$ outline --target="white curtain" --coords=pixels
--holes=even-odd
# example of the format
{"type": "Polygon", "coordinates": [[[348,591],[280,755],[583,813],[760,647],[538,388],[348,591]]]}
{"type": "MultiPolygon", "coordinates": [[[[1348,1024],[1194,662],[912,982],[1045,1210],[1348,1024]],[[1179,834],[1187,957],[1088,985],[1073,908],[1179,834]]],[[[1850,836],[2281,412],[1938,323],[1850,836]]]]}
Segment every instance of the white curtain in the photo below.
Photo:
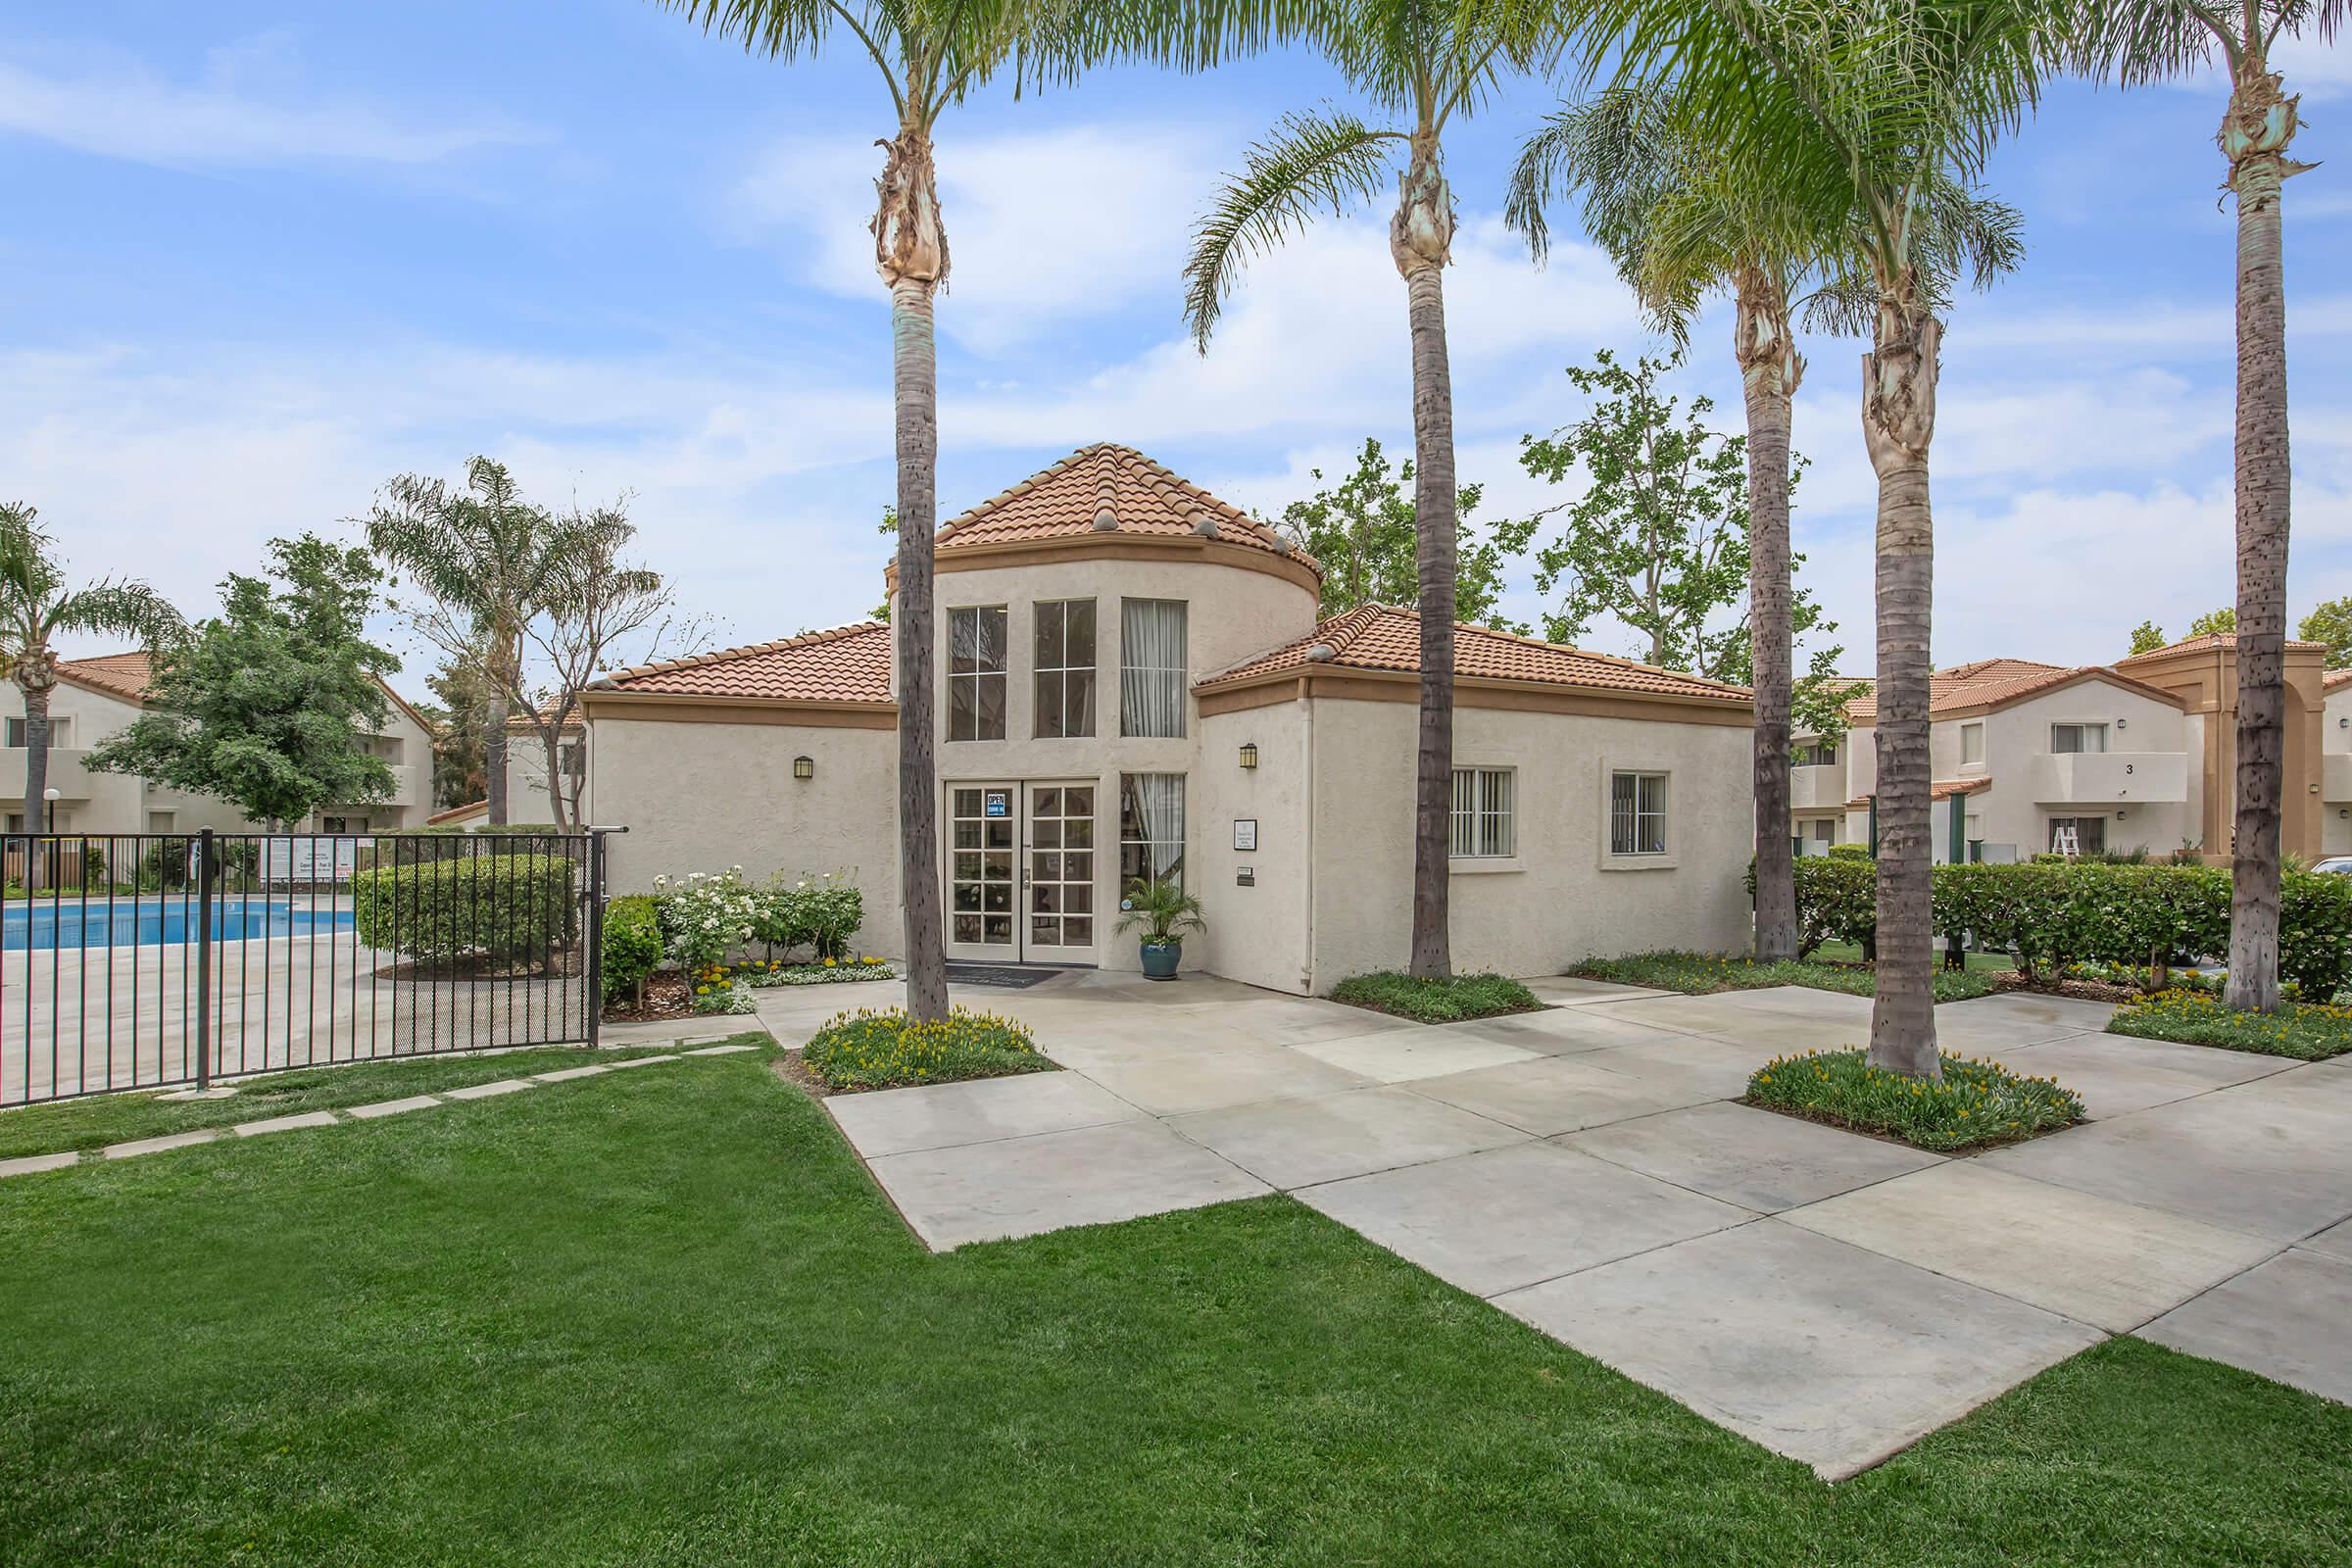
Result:
{"type": "Polygon", "coordinates": [[[1153,881],[1161,880],[1180,864],[1184,850],[1184,774],[1131,774],[1123,776],[1136,817],[1143,827],[1146,858],[1153,881]]]}
{"type": "Polygon", "coordinates": [[[1187,658],[1187,605],[1180,601],[1126,599],[1122,601],[1121,668],[1121,735],[1129,737],[1181,737],[1185,734],[1184,709],[1187,658]]]}

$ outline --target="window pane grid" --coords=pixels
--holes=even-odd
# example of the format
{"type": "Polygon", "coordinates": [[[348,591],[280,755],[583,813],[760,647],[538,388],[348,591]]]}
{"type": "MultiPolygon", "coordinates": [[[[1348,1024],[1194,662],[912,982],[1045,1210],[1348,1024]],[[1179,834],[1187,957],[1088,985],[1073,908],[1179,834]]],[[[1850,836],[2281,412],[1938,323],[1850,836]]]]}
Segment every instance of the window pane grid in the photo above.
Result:
{"type": "Polygon", "coordinates": [[[1120,893],[1137,882],[1182,884],[1185,829],[1185,776],[1181,774],[1122,774],[1120,792],[1120,893]]]}
{"type": "Polygon", "coordinates": [[[1038,738],[1093,737],[1095,675],[1095,601],[1087,600],[1039,602],[1035,608],[1034,671],[1036,706],[1034,732],[1038,738]]]}
{"type": "Polygon", "coordinates": [[[947,738],[951,741],[1004,740],[1007,612],[1004,607],[953,608],[949,612],[950,633],[947,738]]]}
{"type": "Polygon", "coordinates": [[[1120,720],[1123,737],[1180,738],[1185,734],[1184,704],[1187,658],[1187,605],[1180,601],[1125,599],[1121,603],[1120,720]]]}
{"type": "Polygon", "coordinates": [[[1618,856],[1664,855],[1667,848],[1666,813],[1667,776],[1656,773],[1614,772],[1610,779],[1610,854],[1618,856]]]}
{"type": "Polygon", "coordinates": [[[1452,776],[1449,833],[1449,855],[1453,858],[1506,858],[1514,854],[1514,805],[1515,773],[1509,769],[1456,768],[1452,776]]]}

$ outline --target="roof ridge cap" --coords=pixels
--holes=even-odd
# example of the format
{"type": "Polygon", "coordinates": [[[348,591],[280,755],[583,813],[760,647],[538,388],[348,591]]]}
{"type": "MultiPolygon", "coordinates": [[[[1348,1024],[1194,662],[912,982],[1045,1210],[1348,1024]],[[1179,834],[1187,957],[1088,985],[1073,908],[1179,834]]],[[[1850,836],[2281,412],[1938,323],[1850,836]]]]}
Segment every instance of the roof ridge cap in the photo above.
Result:
{"type": "Polygon", "coordinates": [[[795,634],[791,637],[736,646],[611,671],[590,682],[591,686],[608,686],[623,680],[703,667],[715,663],[827,641],[883,628],[889,623],[870,619],[795,634]]]}

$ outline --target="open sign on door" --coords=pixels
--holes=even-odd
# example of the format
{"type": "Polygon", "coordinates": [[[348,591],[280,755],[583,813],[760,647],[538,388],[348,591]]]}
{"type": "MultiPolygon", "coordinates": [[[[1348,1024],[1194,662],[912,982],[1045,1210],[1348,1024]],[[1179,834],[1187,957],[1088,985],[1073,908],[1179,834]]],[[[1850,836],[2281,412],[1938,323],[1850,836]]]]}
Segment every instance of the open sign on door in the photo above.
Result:
{"type": "Polygon", "coordinates": [[[1009,791],[1002,790],[990,790],[985,792],[984,801],[984,816],[988,818],[1002,818],[1009,816],[1009,791]]]}

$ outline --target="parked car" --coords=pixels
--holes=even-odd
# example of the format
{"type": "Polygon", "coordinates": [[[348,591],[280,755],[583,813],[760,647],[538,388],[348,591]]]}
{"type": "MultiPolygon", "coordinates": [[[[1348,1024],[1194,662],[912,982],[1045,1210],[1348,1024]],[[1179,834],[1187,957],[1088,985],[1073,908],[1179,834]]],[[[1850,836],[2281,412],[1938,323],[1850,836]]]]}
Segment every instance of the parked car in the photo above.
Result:
{"type": "Polygon", "coordinates": [[[2329,874],[2352,875],[2352,856],[2330,858],[2321,860],[2312,867],[2315,872],[2329,874]]]}

